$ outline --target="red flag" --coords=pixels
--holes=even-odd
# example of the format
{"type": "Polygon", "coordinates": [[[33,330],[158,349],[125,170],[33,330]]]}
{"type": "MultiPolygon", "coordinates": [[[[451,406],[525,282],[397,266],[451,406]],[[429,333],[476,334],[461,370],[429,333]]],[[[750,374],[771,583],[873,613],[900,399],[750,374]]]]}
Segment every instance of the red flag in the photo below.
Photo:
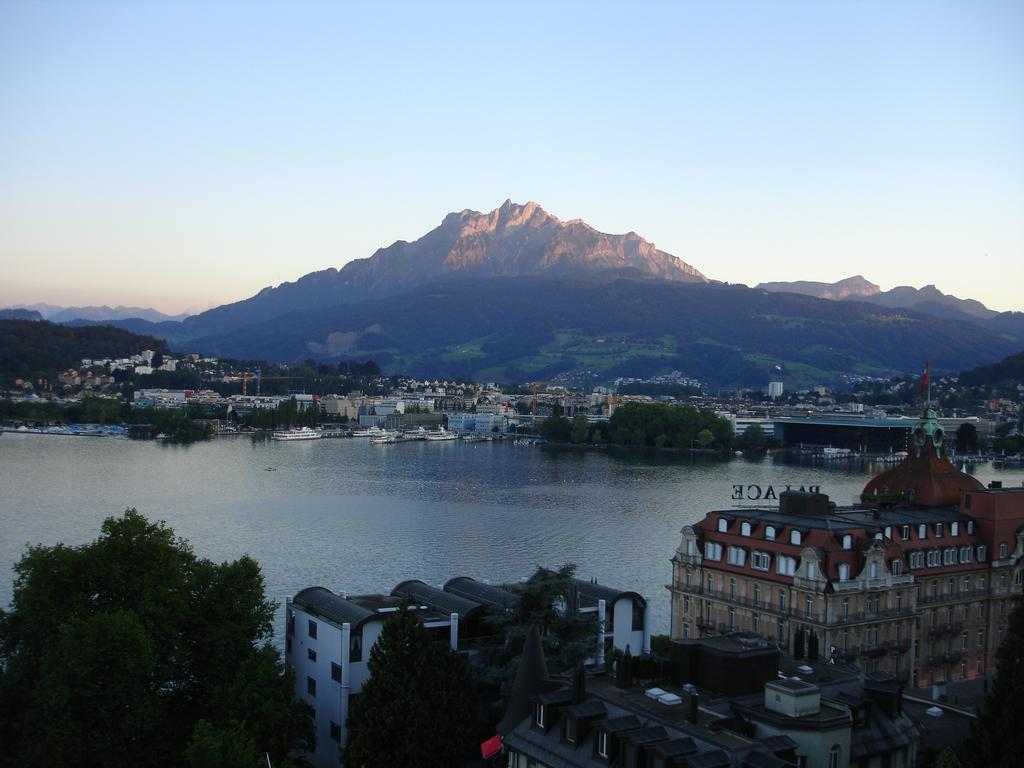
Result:
{"type": "Polygon", "coordinates": [[[926,364],[925,368],[920,381],[920,392],[923,396],[930,381],[930,359],[926,364]]]}
{"type": "Polygon", "coordinates": [[[500,751],[502,743],[501,737],[500,735],[496,735],[481,744],[481,749],[482,757],[486,759],[496,754],[500,751]]]}

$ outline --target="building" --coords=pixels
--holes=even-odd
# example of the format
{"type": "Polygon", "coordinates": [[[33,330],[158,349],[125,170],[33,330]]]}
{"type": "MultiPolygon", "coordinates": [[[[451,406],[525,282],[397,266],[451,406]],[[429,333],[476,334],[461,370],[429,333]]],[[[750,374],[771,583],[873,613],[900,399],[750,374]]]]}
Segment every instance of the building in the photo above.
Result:
{"type": "Polygon", "coordinates": [[[671,638],[686,639],[747,631],[771,640],[796,657],[823,658],[834,663],[853,662],[869,672],[889,673],[907,687],[926,688],[989,675],[1013,601],[1021,595],[1024,548],[1024,488],[985,487],[953,466],[945,456],[944,430],[929,410],[913,428],[913,451],[901,464],[869,481],[858,505],[839,507],[819,493],[783,492],[777,506],[710,511],[699,524],[683,526],[681,542],[673,558],[671,638]]]}
{"type": "MultiPolygon", "coordinates": [[[[315,713],[316,746],[305,758],[317,768],[337,768],[341,749],[347,742],[347,719],[351,704],[369,677],[367,662],[387,617],[398,610],[404,597],[391,595],[366,595],[347,597],[321,587],[310,587],[299,592],[286,603],[286,646],[285,661],[295,673],[295,695],[312,706],[315,713]]],[[[419,605],[413,605],[425,626],[456,649],[458,645],[458,614],[419,605]]]]}
{"type": "Polygon", "coordinates": [[[783,395],[784,387],[783,382],[779,381],[773,381],[768,383],[767,392],[768,397],[772,399],[777,399],[783,395]]]}
{"type": "MultiPolygon", "coordinates": [[[[349,596],[320,587],[304,588],[286,603],[285,662],[295,673],[295,696],[309,703],[315,711],[316,749],[305,757],[317,768],[337,768],[340,751],[347,742],[346,721],[353,702],[369,677],[367,661],[388,616],[397,611],[403,602],[410,607],[439,642],[448,643],[453,650],[468,650],[494,632],[484,618],[494,610],[509,611],[519,601],[515,585],[494,586],[465,576],[449,580],[441,589],[416,579],[400,582],[388,595],[376,594],[349,596]]],[[[633,649],[650,648],[649,613],[646,601],[636,593],[612,589],[593,582],[573,580],[573,601],[577,610],[595,613],[595,621],[604,607],[605,626],[613,644],[622,651],[631,643],[633,649]]]]}

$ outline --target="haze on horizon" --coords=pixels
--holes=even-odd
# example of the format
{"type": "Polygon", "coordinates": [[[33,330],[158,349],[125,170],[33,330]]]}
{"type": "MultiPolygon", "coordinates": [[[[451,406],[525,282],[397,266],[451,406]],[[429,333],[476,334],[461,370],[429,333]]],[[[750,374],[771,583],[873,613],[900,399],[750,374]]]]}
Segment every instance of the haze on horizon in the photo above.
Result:
{"type": "Polygon", "coordinates": [[[1024,269],[1024,6],[1020,2],[789,3],[518,4],[515,12],[474,4],[363,6],[328,3],[42,3],[8,0],[0,11],[0,304],[137,304],[176,314],[245,298],[268,286],[369,255],[397,239],[417,239],[453,210],[492,210],[504,200],[535,201],[560,219],[580,218],[605,233],[634,231],[715,279],[746,283],[801,279],[829,282],[860,273],[883,288],[934,283],[944,292],[980,300],[995,310],[1020,309],[1024,269]]]}

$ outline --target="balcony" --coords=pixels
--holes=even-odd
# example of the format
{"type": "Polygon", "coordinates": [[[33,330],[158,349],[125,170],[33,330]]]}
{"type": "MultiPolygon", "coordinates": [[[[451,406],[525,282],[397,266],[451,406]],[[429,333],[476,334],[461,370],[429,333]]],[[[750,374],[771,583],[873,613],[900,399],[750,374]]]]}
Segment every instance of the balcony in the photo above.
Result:
{"type": "Polygon", "coordinates": [[[828,624],[846,625],[851,624],[886,620],[896,618],[912,618],[918,614],[910,605],[899,608],[883,609],[876,611],[864,611],[850,612],[844,615],[841,610],[829,619],[828,624]]]}
{"type": "Polygon", "coordinates": [[[954,663],[959,661],[964,657],[964,652],[959,650],[938,654],[930,655],[925,663],[929,666],[941,666],[950,663],[954,663]]]}
{"type": "Polygon", "coordinates": [[[961,602],[985,597],[989,595],[989,591],[986,587],[977,589],[957,591],[958,592],[933,594],[935,595],[926,594],[922,591],[918,598],[918,605],[932,605],[941,603],[956,602],[961,602]]]}
{"type": "Polygon", "coordinates": [[[885,655],[890,651],[884,643],[883,644],[865,645],[862,650],[863,655],[869,658],[877,658],[885,655]]]}
{"type": "Polygon", "coordinates": [[[956,635],[961,633],[963,629],[963,622],[956,622],[952,623],[940,624],[928,628],[928,637],[940,637],[948,635],[956,635]]]}

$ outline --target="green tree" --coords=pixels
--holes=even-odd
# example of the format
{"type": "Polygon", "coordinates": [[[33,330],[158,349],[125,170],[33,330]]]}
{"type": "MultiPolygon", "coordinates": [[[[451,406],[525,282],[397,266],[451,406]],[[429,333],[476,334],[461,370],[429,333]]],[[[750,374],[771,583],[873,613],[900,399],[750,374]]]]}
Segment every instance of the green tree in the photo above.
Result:
{"type": "Polygon", "coordinates": [[[700,444],[702,448],[706,448],[714,442],[716,436],[710,430],[705,428],[700,431],[696,436],[696,440],[700,444]]]}
{"type": "Polygon", "coordinates": [[[958,427],[955,434],[955,442],[957,453],[971,453],[978,450],[978,436],[977,429],[973,423],[965,422],[958,427]]]}
{"type": "Polygon", "coordinates": [[[572,421],[571,441],[575,444],[579,444],[586,443],[589,433],[589,424],[584,414],[577,414],[572,421]]]}
{"type": "Polygon", "coordinates": [[[565,443],[570,442],[572,431],[572,423],[567,419],[555,412],[553,412],[550,416],[541,423],[540,430],[541,435],[552,442],[561,443],[565,443]]]}
{"type": "Polygon", "coordinates": [[[997,667],[995,679],[976,720],[971,723],[971,732],[962,752],[963,765],[969,768],[998,768],[1016,766],[1024,752],[1024,700],[1020,693],[1024,688],[1024,603],[1018,601],[1010,615],[1005,637],[997,653],[997,667]]]}
{"type": "Polygon", "coordinates": [[[378,640],[371,651],[368,666],[370,676],[348,718],[348,742],[343,755],[345,765],[371,768],[413,765],[442,768],[459,765],[473,753],[475,702],[468,666],[464,657],[452,651],[447,645],[432,638],[415,612],[404,607],[385,622],[378,640]]]}
{"type": "Polygon", "coordinates": [[[135,510],[105,520],[99,539],[83,546],[32,546],[17,564],[11,612],[0,614],[0,765],[180,766],[187,758],[186,749],[202,719],[224,736],[239,722],[255,747],[249,763],[266,750],[277,762],[313,743],[311,711],[306,704],[292,701],[292,682],[269,643],[274,606],[266,600],[259,564],[247,557],[220,564],[196,557],[188,544],[162,523],[150,523],[135,510]]]}

